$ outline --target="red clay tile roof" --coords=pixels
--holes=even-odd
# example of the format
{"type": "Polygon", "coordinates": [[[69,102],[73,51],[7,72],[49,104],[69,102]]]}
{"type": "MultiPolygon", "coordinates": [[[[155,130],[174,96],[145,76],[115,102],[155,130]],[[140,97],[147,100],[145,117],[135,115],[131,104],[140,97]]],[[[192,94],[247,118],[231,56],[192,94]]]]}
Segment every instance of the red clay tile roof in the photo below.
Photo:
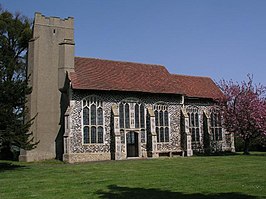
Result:
{"type": "Polygon", "coordinates": [[[167,94],[184,94],[189,97],[210,98],[216,99],[222,96],[222,92],[220,90],[210,78],[206,77],[201,77],[177,75],[170,74],[164,66],[158,65],[147,64],[128,62],[105,60],[93,58],[87,58],[75,57],[75,72],[70,72],[70,78],[73,89],[92,90],[128,91],[167,94]]]}
{"type": "Polygon", "coordinates": [[[106,60],[91,58],[87,58],[75,57],[75,72],[70,73],[70,77],[73,89],[80,89],[101,90],[124,91],[144,92],[153,93],[162,93],[181,94],[181,91],[177,87],[173,85],[171,74],[167,71],[165,67],[158,65],[145,64],[137,63],[116,61],[106,60]]]}
{"type": "Polygon", "coordinates": [[[224,95],[211,78],[207,77],[192,76],[180,75],[173,74],[172,77],[174,82],[181,87],[183,92],[184,92],[187,97],[207,98],[216,99],[222,98],[224,95]]]}

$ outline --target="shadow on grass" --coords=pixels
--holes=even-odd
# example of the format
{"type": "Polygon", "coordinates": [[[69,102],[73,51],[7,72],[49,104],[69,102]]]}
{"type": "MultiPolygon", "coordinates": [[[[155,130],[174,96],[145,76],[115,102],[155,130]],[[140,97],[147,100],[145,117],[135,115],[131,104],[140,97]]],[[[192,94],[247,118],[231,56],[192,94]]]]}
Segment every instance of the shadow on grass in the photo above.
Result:
{"type": "Polygon", "coordinates": [[[225,199],[258,199],[258,197],[254,196],[247,195],[240,193],[227,193],[207,194],[195,193],[191,194],[187,194],[180,192],[173,192],[165,190],[156,189],[134,188],[126,187],[122,187],[115,185],[109,185],[108,187],[109,191],[105,192],[106,191],[99,191],[95,193],[101,198],[106,199],[128,199],[132,198],[136,199],[136,198],[140,199],[144,198],[145,199],[160,199],[164,198],[171,199],[225,199]]]}
{"type": "Polygon", "coordinates": [[[228,152],[224,151],[226,152],[220,152],[206,153],[198,153],[196,152],[192,155],[197,156],[231,156],[242,155],[242,154],[234,152],[228,152]]]}
{"type": "Polygon", "coordinates": [[[7,171],[20,169],[25,167],[26,166],[15,165],[11,163],[1,163],[0,161],[0,172],[4,172],[7,171]]]}
{"type": "MultiPolygon", "coordinates": [[[[259,152],[261,153],[257,152],[253,153],[254,152],[250,152],[250,154],[244,156],[266,156],[266,152],[259,152]]],[[[245,155],[243,153],[240,155],[245,155]]]]}

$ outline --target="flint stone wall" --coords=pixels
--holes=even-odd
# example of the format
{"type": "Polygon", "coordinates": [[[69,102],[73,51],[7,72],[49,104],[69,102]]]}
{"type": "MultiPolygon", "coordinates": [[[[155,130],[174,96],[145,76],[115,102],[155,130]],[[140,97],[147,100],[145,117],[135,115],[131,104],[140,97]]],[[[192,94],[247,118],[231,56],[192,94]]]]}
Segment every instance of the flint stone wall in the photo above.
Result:
{"type": "MultiPolygon", "coordinates": [[[[85,92],[79,91],[74,91],[72,97],[70,105],[71,112],[70,117],[71,126],[69,138],[69,157],[71,157],[71,161],[86,161],[107,159],[111,159],[111,113],[111,109],[112,105],[118,104],[122,101],[126,99],[134,99],[138,100],[144,104],[146,111],[149,106],[155,105],[153,104],[162,102],[168,105],[169,118],[170,122],[170,141],[167,143],[157,143],[157,151],[174,151],[181,150],[180,125],[181,97],[177,95],[154,95],[148,96],[147,94],[123,93],[98,92],[86,91],[85,92]],[[103,101],[104,121],[104,144],[83,144],[82,135],[82,106],[82,100],[87,97],[92,95],[96,96],[103,101]],[[74,158],[75,154],[77,156],[74,158]]],[[[141,152],[141,157],[147,157],[147,147],[145,143],[141,143],[140,149],[142,153],[141,152]]],[[[127,158],[126,157],[126,150],[125,144],[121,144],[122,149],[123,159],[127,158]]],[[[147,135],[146,137],[146,141],[147,143],[147,135]]]]}

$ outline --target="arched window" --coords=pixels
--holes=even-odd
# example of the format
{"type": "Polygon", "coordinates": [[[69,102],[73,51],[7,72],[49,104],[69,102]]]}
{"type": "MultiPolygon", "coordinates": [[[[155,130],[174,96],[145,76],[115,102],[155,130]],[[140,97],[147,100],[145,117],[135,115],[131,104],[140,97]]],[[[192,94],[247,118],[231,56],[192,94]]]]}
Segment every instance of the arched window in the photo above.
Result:
{"type": "Polygon", "coordinates": [[[130,100],[126,100],[121,102],[120,101],[119,108],[120,126],[120,128],[145,128],[145,109],[143,104],[135,100],[136,101],[130,100]]]}
{"type": "Polygon", "coordinates": [[[145,119],[144,106],[142,103],[140,106],[140,120],[141,128],[145,128],[145,119]]]}
{"type": "Polygon", "coordinates": [[[103,109],[102,107],[103,103],[97,97],[93,96],[85,99],[82,102],[83,112],[82,110],[83,116],[83,142],[84,144],[103,143],[104,138],[103,117],[103,109]]]}
{"type": "Polygon", "coordinates": [[[159,103],[155,105],[154,105],[155,123],[156,128],[157,142],[169,142],[169,114],[167,109],[168,109],[167,105],[163,103],[159,103]]]}
{"type": "Polygon", "coordinates": [[[187,111],[189,118],[189,130],[191,134],[192,140],[192,142],[199,142],[200,140],[200,132],[199,117],[198,108],[196,107],[189,107],[188,106],[187,111]]]}
{"type": "Polygon", "coordinates": [[[132,129],[134,128],[140,130],[141,136],[141,142],[144,143],[146,142],[145,115],[145,107],[143,103],[142,103],[137,99],[125,99],[119,103],[119,108],[120,126],[121,130],[120,131],[126,129],[132,129]]]}
{"type": "Polygon", "coordinates": [[[221,115],[219,111],[219,110],[216,109],[212,109],[211,112],[211,128],[212,140],[215,141],[221,141],[222,139],[222,130],[221,119],[221,115]]]}
{"type": "Polygon", "coordinates": [[[120,103],[119,108],[119,112],[120,124],[120,128],[124,128],[124,104],[120,103]]]}
{"type": "Polygon", "coordinates": [[[89,125],[89,120],[90,112],[89,114],[90,111],[88,107],[85,107],[83,110],[83,125],[89,125]]]}
{"type": "Polygon", "coordinates": [[[139,104],[135,104],[135,128],[139,128],[140,125],[139,124],[140,121],[139,116],[140,112],[139,108],[139,104]]]}
{"type": "Polygon", "coordinates": [[[130,128],[130,116],[129,109],[129,105],[127,102],[124,107],[125,109],[125,128],[130,128]]]}

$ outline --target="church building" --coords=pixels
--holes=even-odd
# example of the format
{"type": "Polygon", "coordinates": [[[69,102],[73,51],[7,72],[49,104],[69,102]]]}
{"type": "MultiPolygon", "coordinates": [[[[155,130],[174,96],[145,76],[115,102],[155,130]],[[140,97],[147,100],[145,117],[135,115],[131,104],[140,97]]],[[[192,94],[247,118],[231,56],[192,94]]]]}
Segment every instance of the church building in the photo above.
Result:
{"type": "Polygon", "coordinates": [[[46,17],[39,13],[35,13],[35,18],[33,26],[33,37],[29,43],[28,62],[28,73],[30,77],[29,83],[33,90],[28,98],[29,118],[35,117],[34,122],[31,128],[35,141],[40,141],[36,149],[30,151],[22,150],[20,156],[20,161],[32,161],[56,158],[70,163],[105,160],[121,160],[135,158],[157,158],[161,156],[191,156],[195,153],[227,151],[234,151],[234,143],[233,136],[222,127],[221,116],[216,106],[216,101],[224,95],[210,77],[201,77],[172,74],[162,65],[136,63],[124,61],[116,61],[94,58],[74,57],[74,18],[61,19],[56,17],[46,17]]]}

